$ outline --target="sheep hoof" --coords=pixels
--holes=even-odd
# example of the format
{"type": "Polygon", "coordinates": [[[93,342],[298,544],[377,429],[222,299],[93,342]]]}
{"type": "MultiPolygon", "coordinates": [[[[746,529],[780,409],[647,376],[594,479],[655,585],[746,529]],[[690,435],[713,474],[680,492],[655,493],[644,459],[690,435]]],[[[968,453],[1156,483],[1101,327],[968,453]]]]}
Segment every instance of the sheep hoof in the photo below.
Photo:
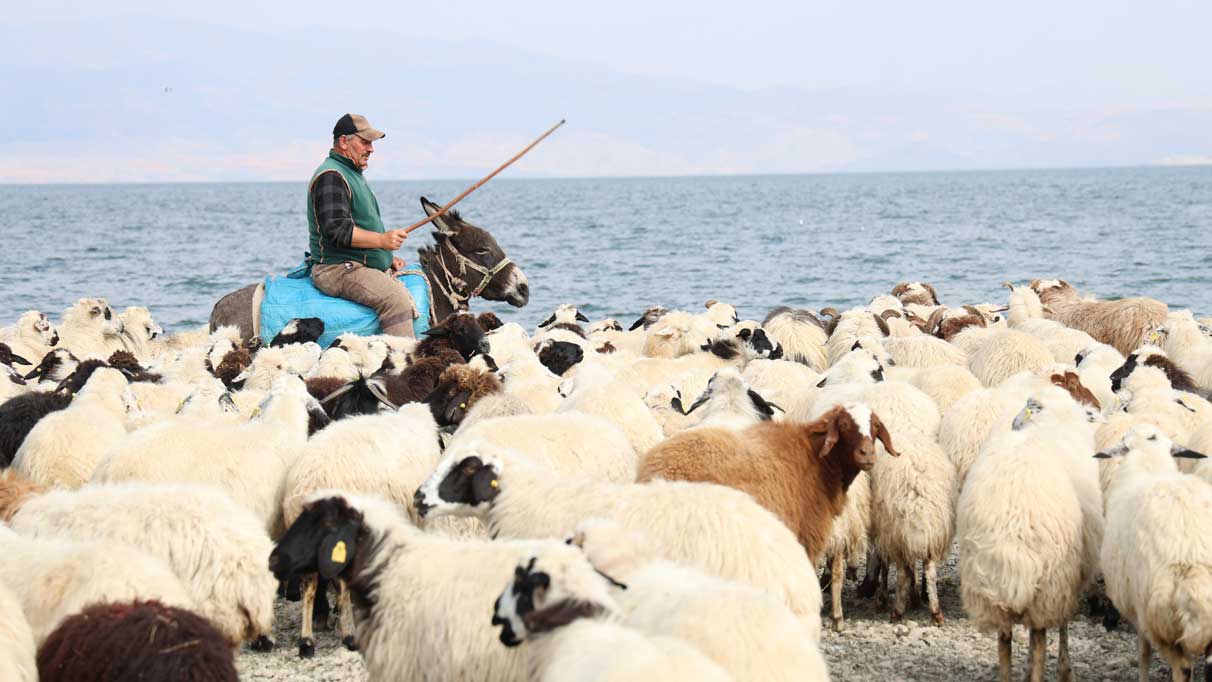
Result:
{"type": "Polygon", "coordinates": [[[941,626],[945,623],[945,619],[941,611],[933,612],[931,615],[933,621],[936,626],[941,626]]]}
{"type": "Polygon", "coordinates": [[[299,642],[299,658],[312,658],[315,654],[315,642],[310,638],[301,638],[299,642]]]}
{"type": "Polygon", "coordinates": [[[902,618],[903,614],[895,609],[890,613],[890,622],[894,623],[899,622],[902,618]]]}
{"type": "Polygon", "coordinates": [[[1102,623],[1106,631],[1111,631],[1117,629],[1120,622],[1120,612],[1109,599],[1104,604],[1104,611],[1102,623]]]}
{"type": "Polygon", "coordinates": [[[343,645],[350,651],[357,651],[358,647],[352,635],[346,635],[342,640],[343,645]]]}
{"type": "Polygon", "coordinates": [[[839,633],[844,630],[844,619],[841,617],[836,617],[832,619],[832,623],[834,631],[839,633]]]}
{"type": "Polygon", "coordinates": [[[875,580],[865,580],[857,587],[856,593],[861,597],[868,598],[875,596],[877,588],[875,580]]]}
{"type": "Polygon", "coordinates": [[[261,635],[255,640],[250,645],[253,651],[260,652],[269,652],[273,650],[275,645],[274,641],[265,635],[261,635]]]}

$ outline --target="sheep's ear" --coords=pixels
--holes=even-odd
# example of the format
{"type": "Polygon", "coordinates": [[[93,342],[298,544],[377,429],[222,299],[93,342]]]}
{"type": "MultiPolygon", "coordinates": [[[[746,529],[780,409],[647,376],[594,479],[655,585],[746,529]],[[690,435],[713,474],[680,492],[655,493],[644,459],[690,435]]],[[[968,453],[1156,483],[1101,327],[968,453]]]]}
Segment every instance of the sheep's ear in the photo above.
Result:
{"type": "Polygon", "coordinates": [[[1206,455],[1186,448],[1177,444],[1173,444],[1171,448],[1171,456],[1173,457],[1193,459],[1203,459],[1207,457],[1206,455]]]}
{"type": "Polygon", "coordinates": [[[1197,413],[1197,410],[1189,405],[1181,398],[1176,398],[1175,401],[1180,406],[1193,413],[1197,413]]]}
{"type": "Polygon", "coordinates": [[[738,333],[738,337],[745,341],[749,340],[752,335],[752,330],[746,328],[742,328],[738,333]]]}
{"type": "Polygon", "coordinates": [[[686,416],[687,412],[684,407],[680,394],[674,396],[671,400],[670,404],[673,409],[682,414],[686,416]]]}
{"type": "Polygon", "coordinates": [[[32,363],[27,359],[21,356],[14,354],[10,354],[10,361],[12,364],[23,365],[32,365],[32,363]]]}
{"type": "Polygon", "coordinates": [[[499,482],[496,472],[489,466],[485,465],[480,470],[476,472],[472,478],[472,491],[477,504],[481,502],[488,502],[494,499],[499,492],[499,482]]]}
{"type": "Polygon", "coordinates": [[[822,458],[828,455],[836,445],[840,439],[840,430],[839,426],[840,414],[840,410],[835,410],[833,414],[829,416],[826,426],[825,438],[821,450],[817,455],[822,458]]]}
{"type": "Polygon", "coordinates": [[[553,314],[537,325],[541,328],[545,327],[553,323],[555,319],[554,312],[553,314]]]}
{"type": "Polygon", "coordinates": [[[603,610],[599,606],[583,601],[567,599],[542,609],[527,613],[523,618],[527,631],[533,633],[549,632],[555,629],[569,624],[582,617],[591,617],[603,610]]]}
{"type": "Polygon", "coordinates": [[[95,316],[101,314],[102,310],[101,306],[92,306],[89,311],[91,315],[95,316]]]}
{"type": "Polygon", "coordinates": [[[254,336],[248,340],[245,344],[245,346],[250,352],[254,352],[260,349],[263,345],[262,339],[258,336],[254,336]]]}
{"type": "Polygon", "coordinates": [[[934,305],[940,305],[939,299],[937,293],[935,289],[932,285],[923,282],[922,285],[930,294],[934,305]]]}
{"type": "Polygon", "coordinates": [[[824,388],[826,384],[827,380],[827,376],[825,376],[821,378],[821,379],[816,385],[816,387],[820,388],[824,388]]]}
{"type": "Polygon", "coordinates": [[[356,549],[356,540],[358,524],[352,521],[348,521],[330,533],[321,541],[317,558],[319,575],[326,579],[332,579],[339,575],[352,560],[356,549]]]}
{"type": "Polygon", "coordinates": [[[759,394],[755,391],[749,388],[748,395],[754,406],[762,415],[762,420],[770,420],[773,416],[775,406],[767,401],[759,394]]]}
{"type": "Polygon", "coordinates": [[[578,321],[588,323],[590,320],[582,313],[578,310],[576,313],[575,318],[578,321]]]}
{"type": "Polygon", "coordinates": [[[446,337],[450,336],[450,330],[442,326],[433,327],[425,332],[427,338],[446,337]]]}
{"type": "Polygon", "coordinates": [[[888,453],[893,456],[900,456],[900,454],[893,445],[890,433],[886,426],[873,411],[871,417],[871,426],[874,436],[881,442],[888,453]]]}
{"type": "Polygon", "coordinates": [[[451,397],[445,407],[443,416],[446,424],[456,424],[460,423],[466,414],[468,407],[468,403],[472,394],[471,389],[464,389],[459,391],[451,397]]]}

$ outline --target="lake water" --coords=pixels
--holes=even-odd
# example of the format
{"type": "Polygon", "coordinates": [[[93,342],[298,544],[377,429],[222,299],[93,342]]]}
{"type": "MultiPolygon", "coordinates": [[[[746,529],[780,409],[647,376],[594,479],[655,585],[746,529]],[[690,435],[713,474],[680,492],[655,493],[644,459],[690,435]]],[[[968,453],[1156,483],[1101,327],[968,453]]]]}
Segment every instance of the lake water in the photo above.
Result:
{"type": "MultiPolygon", "coordinates": [[[[1212,167],[979,172],[672,178],[495,180],[459,205],[466,220],[489,229],[530,278],[532,297],[527,309],[476,300],[473,311],[491,310],[531,328],[561,302],[577,303],[592,319],[613,315],[628,323],[652,303],[698,311],[709,297],[735,303],[743,317],[760,319],[776,304],[814,308],[859,305],[904,279],[931,281],[947,305],[1005,300],[1004,279],[1060,278],[1101,297],[1148,296],[1204,314],[1212,313],[1212,167]]],[[[105,296],[113,306],[145,305],[168,331],[205,323],[214,302],[223,294],[297,264],[306,248],[305,180],[298,183],[0,186],[0,234],[10,256],[0,272],[0,325],[31,307],[56,314],[81,296],[105,296]]],[[[420,195],[442,203],[466,187],[468,181],[377,181],[369,174],[389,226],[402,227],[421,217],[420,195]]],[[[415,232],[400,253],[412,262],[419,242],[431,241],[426,228],[415,232]]]]}

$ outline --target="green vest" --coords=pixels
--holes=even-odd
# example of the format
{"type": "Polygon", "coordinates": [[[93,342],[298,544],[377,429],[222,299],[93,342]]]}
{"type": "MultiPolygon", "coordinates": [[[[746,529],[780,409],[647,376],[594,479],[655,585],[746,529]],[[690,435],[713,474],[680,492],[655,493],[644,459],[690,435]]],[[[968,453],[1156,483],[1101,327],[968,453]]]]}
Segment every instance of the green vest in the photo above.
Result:
{"type": "Polygon", "coordinates": [[[309,228],[309,247],[312,260],[320,264],[330,264],[352,261],[386,272],[392,264],[392,253],[384,249],[367,249],[337,246],[320,235],[311,190],[317,177],[324,172],[335,171],[341,175],[350,191],[351,197],[351,213],[354,224],[360,229],[381,233],[385,232],[377,200],[360,169],[356,168],[350,160],[330,149],[328,156],[313,174],[307,193],[307,216],[309,228]]]}

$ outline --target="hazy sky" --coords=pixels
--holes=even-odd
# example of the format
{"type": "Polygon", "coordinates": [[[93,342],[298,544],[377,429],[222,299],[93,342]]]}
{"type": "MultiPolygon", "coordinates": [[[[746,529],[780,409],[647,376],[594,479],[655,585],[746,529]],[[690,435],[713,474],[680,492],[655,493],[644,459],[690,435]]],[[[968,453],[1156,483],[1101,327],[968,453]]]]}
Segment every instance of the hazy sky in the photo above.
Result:
{"type": "Polygon", "coordinates": [[[0,181],[104,180],[122,176],[107,171],[121,150],[139,180],[294,178],[328,131],[307,134],[357,101],[379,127],[399,132],[380,155],[387,178],[472,173],[564,115],[571,120],[557,143],[519,171],[553,176],[1105,165],[1212,162],[1212,1],[984,2],[673,2],[616,0],[609,3],[469,2],[348,3],[215,1],[169,5],[161,1],[47,2],[23,5],[20,19],[0,18],[0,36],[31,44],[9,54],[0,74],[19,85],[0,113],[9,130],[30,116],[18,104],[29,101],[58,128],[38,131],[39,139],[0,142],[0,181]],[[225,129],[251,137],[269,103],[282,108],[262,137],[273,149],[253,151],[223,135],[224,125],[151,128],[157,143],[146,145],[105,117],[156,115],[168,101],[148,94],[159,93],[214,107],[207,121],[229,116],[225,129]],[[341,60],[376,77],[314,78],[316,59],[341,60]],[[339,38],[341,48],[328,57],[326,34],[339,38]],[[212,57],[235,67],[206,70],[212,57]]]}

